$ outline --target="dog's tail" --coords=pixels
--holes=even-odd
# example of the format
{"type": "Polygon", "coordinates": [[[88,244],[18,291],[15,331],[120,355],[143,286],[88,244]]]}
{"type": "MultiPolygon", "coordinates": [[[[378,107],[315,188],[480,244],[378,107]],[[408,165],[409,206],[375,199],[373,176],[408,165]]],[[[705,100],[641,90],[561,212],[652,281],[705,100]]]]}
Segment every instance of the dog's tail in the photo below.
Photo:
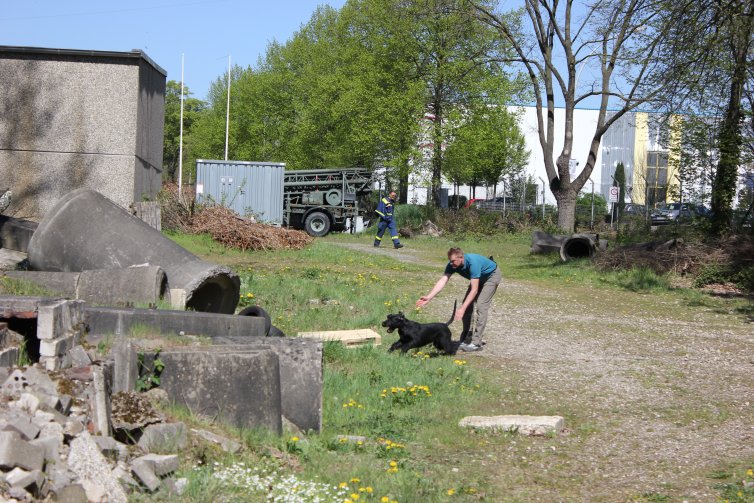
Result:
{"type": "Polygon", "coordinates": [[[449,326],[454,320],[457,306],[457,298],[454,302],[454,306],[452,314],[449,320],[449,321],[445,324],[449,326]]]}

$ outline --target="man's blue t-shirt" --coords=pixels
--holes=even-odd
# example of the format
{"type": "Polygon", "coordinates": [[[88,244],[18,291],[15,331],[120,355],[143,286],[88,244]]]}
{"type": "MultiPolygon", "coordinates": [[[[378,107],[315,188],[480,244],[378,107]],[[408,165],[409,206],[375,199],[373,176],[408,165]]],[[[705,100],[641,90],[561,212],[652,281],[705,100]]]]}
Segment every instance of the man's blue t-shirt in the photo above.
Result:
{"type": "Polygon", "coordinates": [[[498,265],[492,260],[478,254],[468,253],[464,253],[464,264],[457,269],[453,268],[450,262],[446,265],[445,274],[450,274],[457,273],[467,279],[479,278],[483,283],[496,269],[498,265]]]}

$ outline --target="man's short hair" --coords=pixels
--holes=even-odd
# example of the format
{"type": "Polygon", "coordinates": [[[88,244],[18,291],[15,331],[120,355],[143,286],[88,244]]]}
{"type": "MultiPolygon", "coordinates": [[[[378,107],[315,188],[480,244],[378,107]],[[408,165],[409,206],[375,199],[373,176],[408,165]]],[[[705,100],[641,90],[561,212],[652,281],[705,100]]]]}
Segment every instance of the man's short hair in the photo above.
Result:
{"type": "Polygon", "coordinates": [[[454,256],[458,255],[463,256],[464,254],[463,250],[457,247],[453,247],[449,249],[447,253],[448,259],[452,258],[454,256]]]}

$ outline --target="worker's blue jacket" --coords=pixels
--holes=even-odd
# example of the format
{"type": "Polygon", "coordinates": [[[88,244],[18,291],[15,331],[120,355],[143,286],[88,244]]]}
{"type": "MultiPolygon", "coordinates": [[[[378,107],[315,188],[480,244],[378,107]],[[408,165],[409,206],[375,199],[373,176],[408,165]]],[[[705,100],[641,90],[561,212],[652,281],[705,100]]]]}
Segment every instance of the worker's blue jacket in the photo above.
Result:
{"type": "Polygon", "coordinates": [[[383,197],[377,207],[376,212],[381,218],[387,222],[391,222],[393,218],[393,205],[394,201],[388,197],[383,197]]]}

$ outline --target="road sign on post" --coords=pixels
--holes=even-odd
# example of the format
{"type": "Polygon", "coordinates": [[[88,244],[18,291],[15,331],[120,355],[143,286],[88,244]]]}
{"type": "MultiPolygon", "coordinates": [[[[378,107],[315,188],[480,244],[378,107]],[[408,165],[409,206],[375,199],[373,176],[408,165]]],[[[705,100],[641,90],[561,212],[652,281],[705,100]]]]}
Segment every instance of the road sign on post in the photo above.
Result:
{"type": "Polygon", "coordinates": [[[609,200],[608,202],[612,203],[616,203],[618,202],[619,192],[619,187],[610,187],[609,192],[609,200]]]}

